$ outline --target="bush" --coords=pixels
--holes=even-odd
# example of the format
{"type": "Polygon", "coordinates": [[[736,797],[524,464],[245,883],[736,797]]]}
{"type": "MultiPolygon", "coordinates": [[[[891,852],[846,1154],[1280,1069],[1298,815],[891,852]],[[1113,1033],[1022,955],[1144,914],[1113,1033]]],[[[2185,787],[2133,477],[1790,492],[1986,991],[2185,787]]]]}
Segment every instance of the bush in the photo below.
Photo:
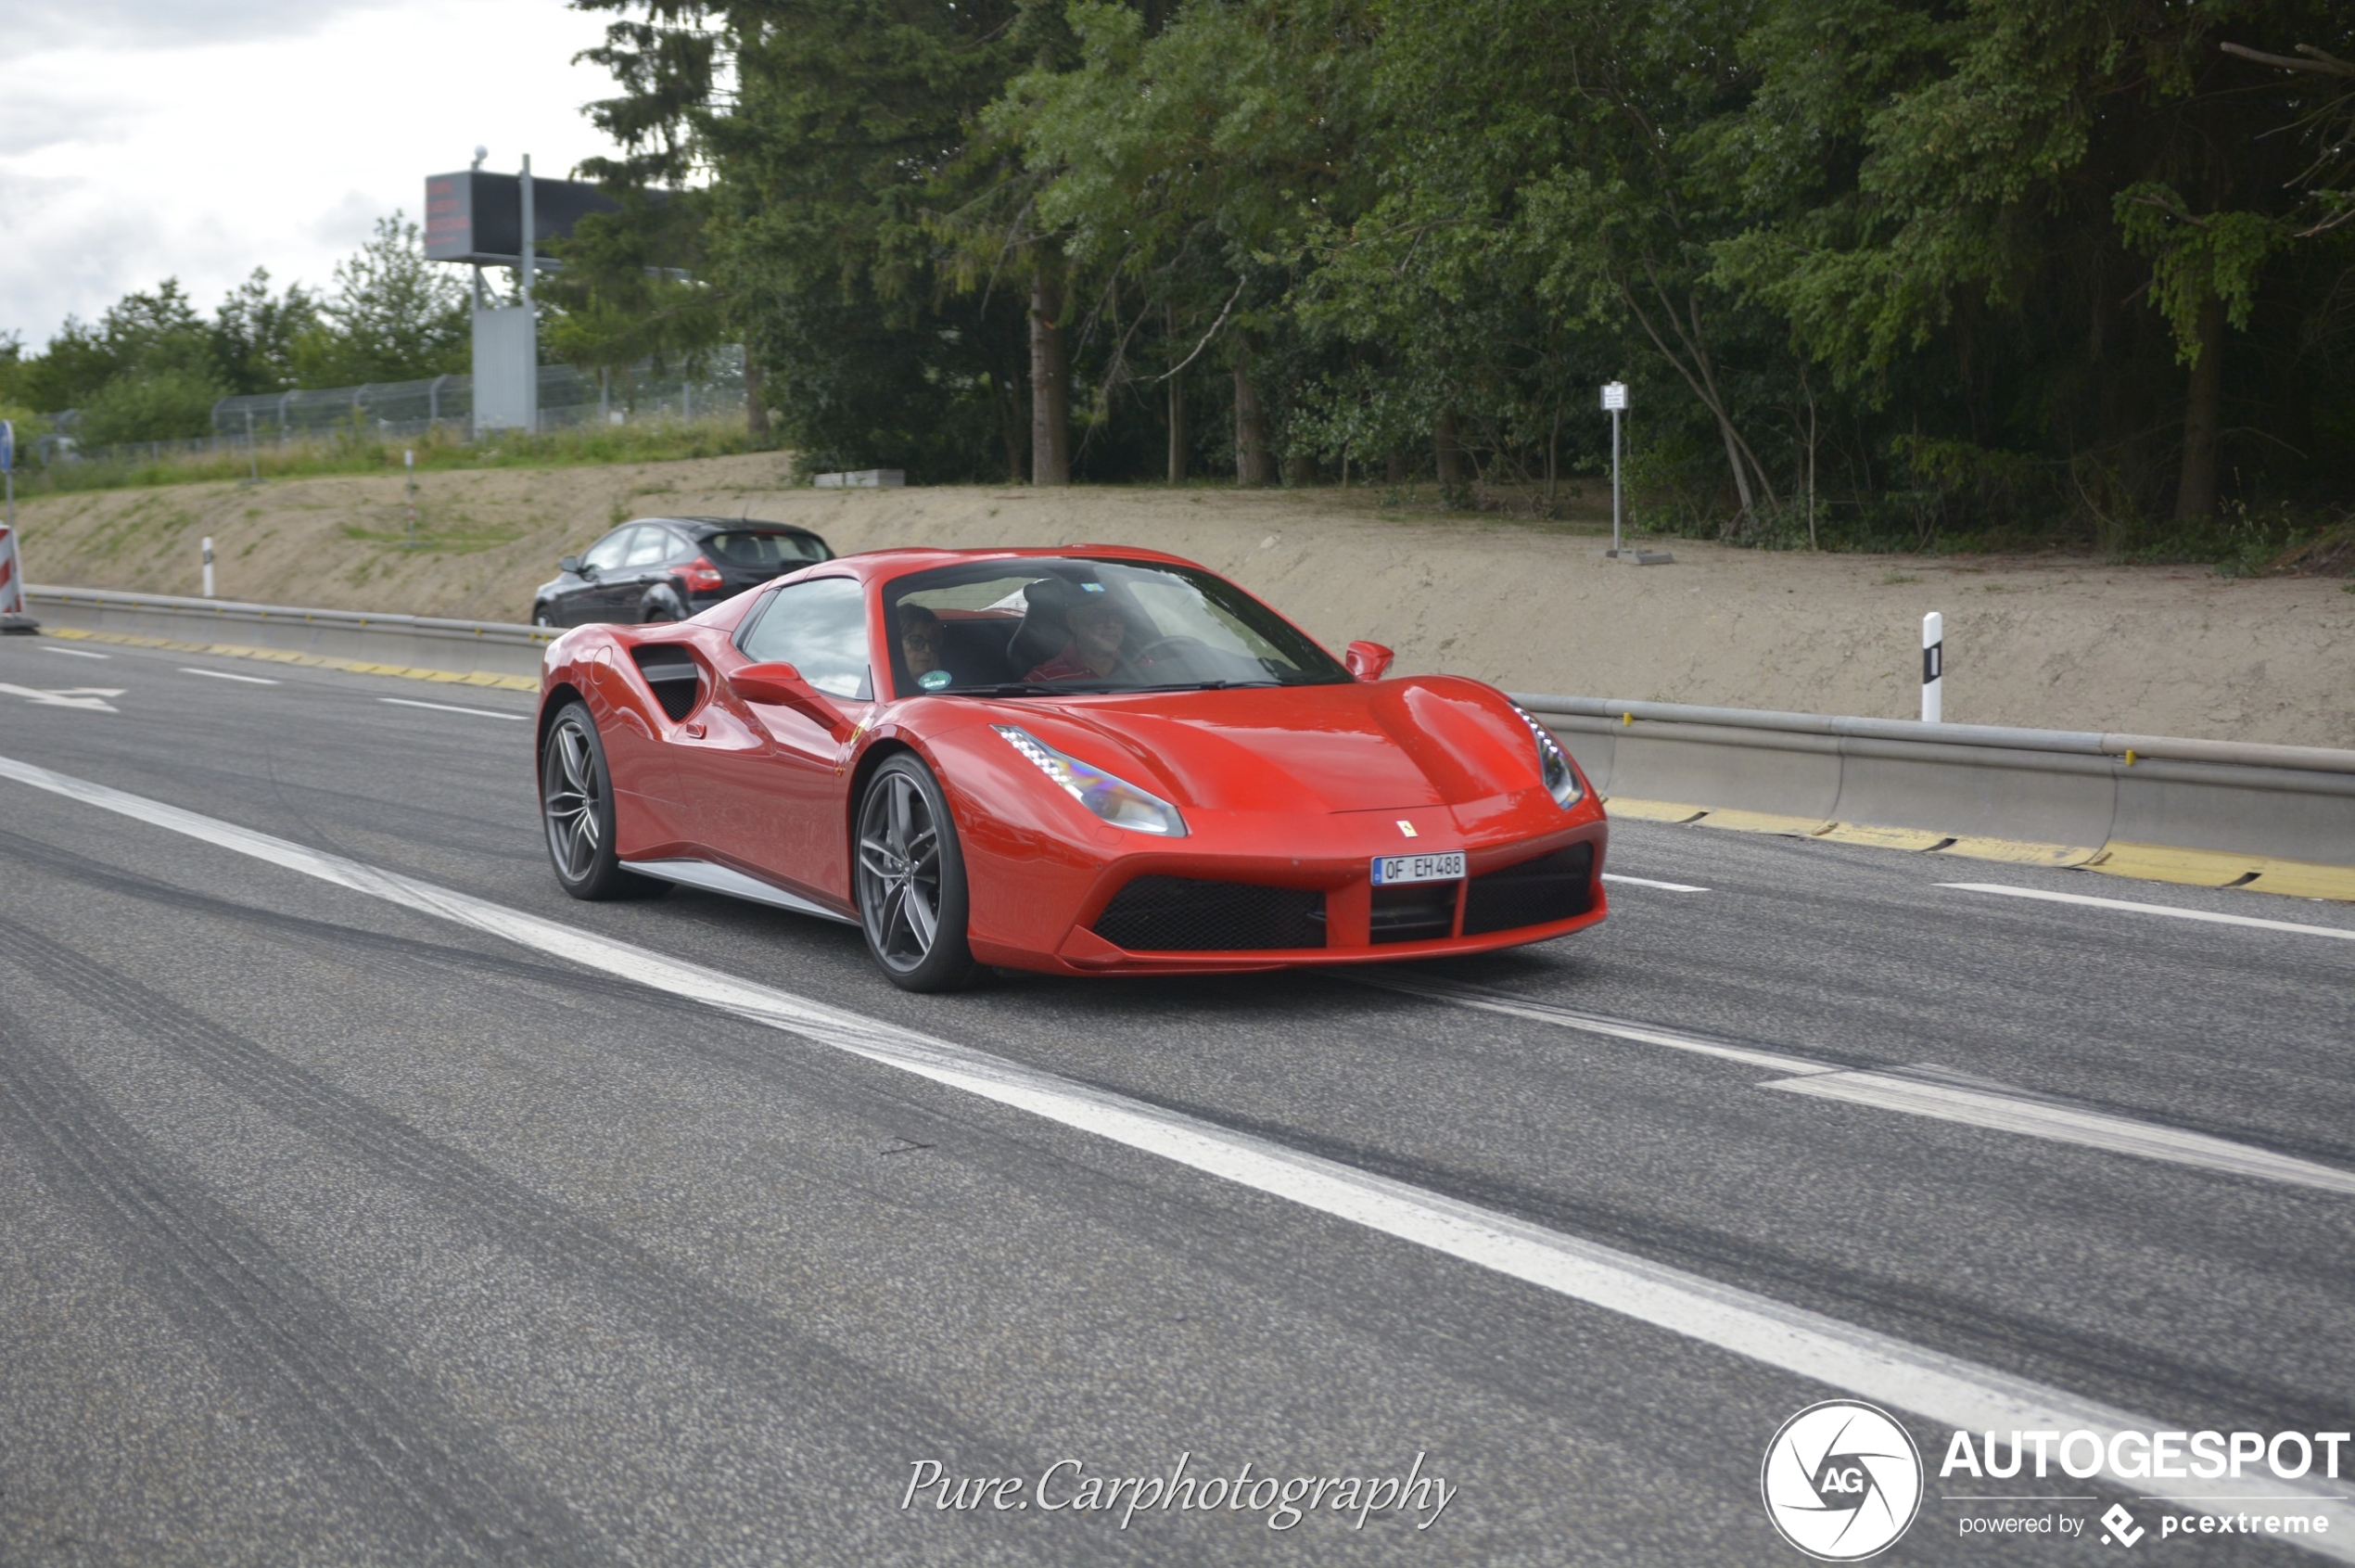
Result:
{"type": "Polygon", "coordinates": [[[116,376],[89,397],[83,408],[77,438],[85,446],[185,439],[211,434],[211,408],[224,394],[216,383],[199,373],[179,369],[164,369],[146,374],[128,372],[116,376]]]}

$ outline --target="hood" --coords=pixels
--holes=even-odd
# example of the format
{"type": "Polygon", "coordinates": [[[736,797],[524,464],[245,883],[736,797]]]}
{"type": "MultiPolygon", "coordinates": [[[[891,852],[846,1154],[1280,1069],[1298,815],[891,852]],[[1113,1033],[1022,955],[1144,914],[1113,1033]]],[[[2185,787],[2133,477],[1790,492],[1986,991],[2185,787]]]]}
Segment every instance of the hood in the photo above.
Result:
{"type": "Polygon", "coordinates": [[[1179,805],[1226,809],[1344,811],[1466,804],[1541,783],[1527,728],[1501,695],[1475,682],[1449,677],[1417,677],[1374,683],[1163,694],[1005,704],[995,721],[1019,723],[1050,744],[1165,793],[1179,805]]]}

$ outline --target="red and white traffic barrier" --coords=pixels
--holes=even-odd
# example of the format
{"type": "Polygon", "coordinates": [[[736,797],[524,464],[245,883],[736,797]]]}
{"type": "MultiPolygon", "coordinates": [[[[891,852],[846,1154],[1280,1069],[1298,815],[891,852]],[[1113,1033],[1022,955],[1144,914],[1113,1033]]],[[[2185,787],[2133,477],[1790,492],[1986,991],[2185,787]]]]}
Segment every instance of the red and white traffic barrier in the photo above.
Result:
{"type": "Polygon", "coordinates": [[[0,523],[0,633],[29,633],[36,631],[38,623],[27,613],[23,584],[24,578],[14,529],[0,523]]]}

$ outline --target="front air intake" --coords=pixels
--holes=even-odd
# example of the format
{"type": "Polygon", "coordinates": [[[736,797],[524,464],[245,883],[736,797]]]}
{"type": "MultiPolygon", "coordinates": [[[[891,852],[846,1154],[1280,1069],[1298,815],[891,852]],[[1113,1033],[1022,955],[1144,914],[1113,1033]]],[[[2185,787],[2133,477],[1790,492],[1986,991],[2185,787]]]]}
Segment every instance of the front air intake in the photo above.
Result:
{"type": "Polygon", "coordinates": [[[1325,900],[1322,892],[1164,875],[1144,875],[1124,886],[1092,924],[1095,934],[1115,946],[1134,951],[1215,951],[1314,949],[1326,947],[1325,900]]]}
{"type": "Polygon", "coordinates": [[[1587,913],[1593,906],[1593,848],[1581,842],[1550,854],[1473,877],[1468,886],[1463,930],[1467,936],[1509,930],[1569,919],[1587,913]]]}

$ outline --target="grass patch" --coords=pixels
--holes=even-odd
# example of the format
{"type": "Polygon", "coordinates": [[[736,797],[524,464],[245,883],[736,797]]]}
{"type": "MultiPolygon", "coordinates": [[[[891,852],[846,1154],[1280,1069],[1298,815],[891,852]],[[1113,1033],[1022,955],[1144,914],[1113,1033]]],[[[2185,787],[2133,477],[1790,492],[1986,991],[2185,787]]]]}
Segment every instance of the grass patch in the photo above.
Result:
{"type": "Polygon", "coordinates": [[[531,469],[676,461],[739,454],[754,451],[741,414],[690,421],[650,420],[621,426],[581,426],[536,436],[505,431],[471,444],[442,429],[392,441],[352,431],[258,449],[250,456],[242,452],[169,453],[151,458],[62,462],[19,473],[19,493],[27,496],[246,480],[257,470],[263,479],[401,473],[403,450],[414,451],[419,473],[507,468],[531,469]]]}

